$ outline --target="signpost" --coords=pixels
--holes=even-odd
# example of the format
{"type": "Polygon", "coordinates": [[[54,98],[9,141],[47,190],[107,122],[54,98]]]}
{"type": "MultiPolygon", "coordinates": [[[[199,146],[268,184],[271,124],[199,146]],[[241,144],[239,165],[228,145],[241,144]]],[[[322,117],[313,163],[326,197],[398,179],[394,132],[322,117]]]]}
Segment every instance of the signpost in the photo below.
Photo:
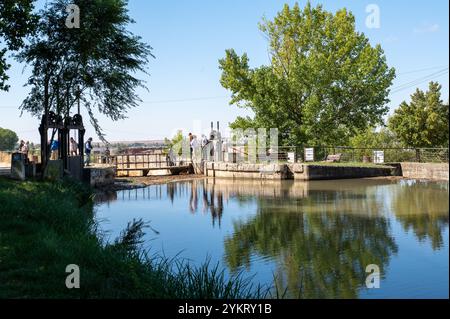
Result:
{"type": "Polygon", "coordinates": [[[314,148],[305,148],[304,150],[305,158],[305,162],[313,162],[314,160],[314,148]]]}
{"type": "Polygon", "coordinates": [[[381,164],[384,163],[384,151],[373,151],[373,162],[377,164],[381,164]]]}
{"type": "Polygon", "coordinates": [[[287,154],[288,158],[288,162],[291,163],[295,163],[295,152],[288,152],[287,154]]]}

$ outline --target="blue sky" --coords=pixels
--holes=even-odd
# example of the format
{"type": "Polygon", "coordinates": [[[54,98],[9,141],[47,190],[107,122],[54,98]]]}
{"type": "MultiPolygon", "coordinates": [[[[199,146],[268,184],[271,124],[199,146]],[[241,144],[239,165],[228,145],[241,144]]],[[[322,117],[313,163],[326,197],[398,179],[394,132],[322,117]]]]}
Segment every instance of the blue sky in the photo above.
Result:
{"type": "MultiPolygon", "coordinates": [[[[268,64],[267,43],[257,26],[263,16],[271,18],[281,9],[284,3],[294,4],[296,1],[254,0],[175,0],[169,1],[129,0],[130,15],[137,22],[129,28],[153,47],[156,58],[148,64],[150,76],[142,75],[147,82],[150,91],[138,90],[143,101],[139,107],[130,111],[126,120],[114,122],[100,115],[100,121],[109,141],[161,139],[173,135],[177,129],[199,133],[208,128],[210,121],[220,121],[223,128],[237,116],[251,113],[228,104],[230,93],[220,86],[218,60],[223,57],[226,49],[233,48],[239,53],[247,52],[252,67],[268,64]]],[[[425,90],[429,80],[437,80],[443,85],[443,99],[447,102],[449,95],[448,63],[449,59],[449,5],[447,0],[420,1],[379,1],[345,0],[339,1],[324,0],[311,2],[323,5],[325,9],[333,12],[342,7],[348,8],[356,17],[358,31],[364,32],[373,44],[381,44],[386,54],[389,65],[397,69],[397,77],[392,87],[390,109],[394,109],[418,87],[425,90]],[[380,29],[370,29],[365,26],[366,8],[370,4],[376,4],[380,9],[380,29]],[[447,68],[447,72],[436,73],[447,68]]],[[[19,138],[39,142],[38,130],[39,120],[26,114],[21,116],[17,107],[27,94],[28,88],[23,87],[29,71],[22,65],[13,62],[13,68],[9,71],[11,88],[9,92],[0,92],[0,127],[6,127],[18,132],[19,138]]],[[[96,137],[93,129],[87,124],[87,135],[96,137]]],[[[307,1],[298,1],[302,7],[307,1]]]]}

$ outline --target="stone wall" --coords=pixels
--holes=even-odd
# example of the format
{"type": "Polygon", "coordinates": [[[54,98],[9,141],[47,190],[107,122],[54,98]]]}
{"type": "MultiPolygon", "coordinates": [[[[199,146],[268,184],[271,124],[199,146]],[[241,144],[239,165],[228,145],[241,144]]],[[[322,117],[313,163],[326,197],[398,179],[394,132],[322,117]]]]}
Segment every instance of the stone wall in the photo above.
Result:
{"type": "Polygon", "coordinates": [[[204,168],[205,175],[209,177],[240,178],[244,178],[264,180],[280,180],[291,179],[308,181],[311,180],[330,180],[358,178],[394,176],[402,176],[406,178],[410,178],[440,180],[449,180],[449,164],[421,163],[395,163],[377,167],[357,166],[319,165],[315,165],[299,163],[291,164],[252,164],[238,163],[216,162],[206,162],[204,168]]]}
{"type": "Polygon", "coordinates": [[[11,153],[9,152],[0,151],[0,167],[10,167],[11,165],[11,153]]]}
{"type": "Polygon", "coordinates": [[[410,178],[421,179],[444,180],[449,180],[449,163],[408,163],[400,163],[403,177],[410,178]]]}
{"type": "MultiPolygon", "coordinates": [[[[9,167],[11,166],[11,162],[12,154],[11,152],[0,151],[0,167],[9,167]]],[[[29,153],[28,157],[30,161],[33,161],[37,163],[40,163],[40,155],[37,155],[33,156],[30,154],[29,153]]]]}
{"type": "Polygon", "coordinates": [[[85,168],[84,170],[89,180],[91,186],[94,187],[100,187],[114,184],[115,178],[115,168],[113,167],[103,167],[101,168],[85,168]]]}
{"type": "Polygon", "coordinates": [[[289,170],[285,164],[252,164],[238,163],[216,162],[206,162],[204,170],[206,176],[211,177],[236,178],[264,179],[275,180],[281,180],[288,179],[289,175],[289,170]]]}
{"type": "Polygon", "coordinates": [[[353,178],[375,177],[384,176],[390,176],[395,175],[395,168],[391,167],[357,167],[353,166],[349,167],[342,166],[320,165],[311,165],[298,163],[294,164],[251,164],[237,163],[215,162],[207,162],[205,165],[205,175],[209,177],[240,178],[279,180],[293,179],[298,180],[327,180],[353,178]]]}
{"type": "Polygon", "coordinates": [[[395,168],[387,167],[371,167],[343,166],[321,165],[290,164],[290,168],[296,180],[330,180],[337,179],[360,178],[374,177],[391,176],[395,175],[395,168]]]}

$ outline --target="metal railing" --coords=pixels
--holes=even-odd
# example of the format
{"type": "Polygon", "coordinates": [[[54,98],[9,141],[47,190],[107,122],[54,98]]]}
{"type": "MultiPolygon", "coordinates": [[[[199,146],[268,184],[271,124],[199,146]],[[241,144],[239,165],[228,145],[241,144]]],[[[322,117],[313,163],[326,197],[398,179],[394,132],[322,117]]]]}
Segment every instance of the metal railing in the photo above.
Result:
{"type": "MultiPolygon", "coordinates": [[[[329,155],[340,154],[340,162],[373,162],[374,156],[374,151],[383,151],[384,158],[384,162],[420,162],[445,163],[449,162],[449,148],[394,148],[390,147],[368,148],[361,148],[345,146],[280,146],[274,151],[279,154],[273,156],[282,162],[294,160],[296,162],[305,162],[305,148],[314,148],[314,161],[325,161],[329,155]]],[[[240,146],[236,150],[240,157],[240,161],[245,162],[249,161],[249,156],[245,149],[240,146]]],[[[257,161],[260,162],[267,160],[267,156],[261,160],[257,154],[257,161]]],[[[269,155],[274,150],[267,150],[267,155],[269,155]]]]}
{"type": "Polygon", "coordinates": [[[162,169],[180,166],[190,165],[191,161],[186,159],[171,159],[165,154],[133,154],[131,155],[118,155],[112,156],[114,164],[117,170],[130,170],[153,169],[162,169]]]}
{"type": "Polygon", "coordinates": [[[373,161],[374,151],[384,151],[384,162],[425,162],[448,163],[449,159],[449,152],[448,148],[385,148],[381,147],[377,148],[360,148],[335,146],[333,147],[314,147],[316,160],[324,160],[329,154],[341,154],[341,162],[356,162],[373,161]]]}

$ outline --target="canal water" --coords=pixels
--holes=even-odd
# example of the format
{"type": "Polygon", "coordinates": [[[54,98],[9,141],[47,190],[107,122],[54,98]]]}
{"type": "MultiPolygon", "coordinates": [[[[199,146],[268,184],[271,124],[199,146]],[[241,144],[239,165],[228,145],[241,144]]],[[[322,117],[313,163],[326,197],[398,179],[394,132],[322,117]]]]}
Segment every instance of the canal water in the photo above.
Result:
{"type": "Polygon", "coordinates": [[[240,180],[205,179],[150,186],[143,189],[121,191],[109,194],[96,207],[100,228],[113,241],[131,220],[141,218],[152,226],[146,230],[144,246],[152,253],[184,259],[198,266],[209,259],[212,264],[219,263],[228,276],[240,273],[254,283],[276,288],[290,298],[449,298],[449,182],[376,179],[300,182],[296,181],[268,182],[240,180]],[[377,267],[380,272],[378,289],[376,272],[377,267]]]}

